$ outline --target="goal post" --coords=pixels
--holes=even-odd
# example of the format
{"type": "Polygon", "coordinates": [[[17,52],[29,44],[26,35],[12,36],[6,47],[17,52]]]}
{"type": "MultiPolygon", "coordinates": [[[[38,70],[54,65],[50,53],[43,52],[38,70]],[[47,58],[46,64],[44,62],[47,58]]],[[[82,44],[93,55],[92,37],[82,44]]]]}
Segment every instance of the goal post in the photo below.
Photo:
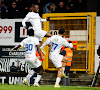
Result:
{"type": "MultiPolygon", "coordinates": [[[[44,22],[43,23],[43,30],[45,30],[53,35],[54,35],[58,34],[58,30],[60,27],[64,27],[65,29],[66,34],[65,36],[66,40],[70,40],[72,41],[74,46],[76,49],[73,51],[74,53],[72,60],[73,65],[71,67],[70,71],[85,71],[89,73],[89,74],[93,74],[94,73],[93,68],[94,70],[94,61],[95,57],[94,59],[95,45],[95,33],[96,25],[95,27],[96,19],[96,13],[94,12],[86,12],[84,13],[49,13],[43,14],[43,18],[46,19],[48,17],[50,17],[50,21],[44,22]]],[[[46,55],[45,56],[45,61],[44,59],[43,64],[44,70],[56,71],[57,70],[49,59],[48,57],[49,53],[49,49],[47,45],[45,48],[46,55]]],[[[45,38],[42,40],[44,41],[47,39],[45,38]]]]}

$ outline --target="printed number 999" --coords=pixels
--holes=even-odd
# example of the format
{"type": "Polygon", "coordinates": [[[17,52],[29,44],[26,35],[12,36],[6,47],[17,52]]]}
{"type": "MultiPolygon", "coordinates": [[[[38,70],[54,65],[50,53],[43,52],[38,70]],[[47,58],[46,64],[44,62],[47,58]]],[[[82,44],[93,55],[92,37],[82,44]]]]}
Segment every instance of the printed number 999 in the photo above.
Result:
{"type": "Polygon", "coordinates": [[[4,31],[5,34],[8,30],[10,34],[12,31],[12,26],[7,27],[7,26],[2,27],[4,26],[0,26],[0,33],[2,33],[4,31]]]}

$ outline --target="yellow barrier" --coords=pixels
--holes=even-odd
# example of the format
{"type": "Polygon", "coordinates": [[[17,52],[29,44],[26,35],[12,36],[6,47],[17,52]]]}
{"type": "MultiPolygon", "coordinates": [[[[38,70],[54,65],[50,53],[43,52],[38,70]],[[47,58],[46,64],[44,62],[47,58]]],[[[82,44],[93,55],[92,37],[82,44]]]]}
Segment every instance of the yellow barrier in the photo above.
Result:
{"type": "MultiPolygon", "coordinates": [[[[66,34],[65,36],[67,40],[76,41],[78,42],[74,44],[76,45],[76,50],[74,50],[74,54],[72,62],[74,64],[71,67],[70,71],[85,71],[89,73],[89,74],[93,74],[94,72],[94,60],[95,44],[95,30],[96,24],[95,26],[96,22],[96,13],[94,12],[88,12],[86,13],[51,13],[43,14],[43,18],[46,19],[48,17],[50,17],[50,21],[44,22],[43,23],[43,30],[47,30],[45,31],[52,33],[53,35],[58,33],[58,31],[57,31],[60,27],[64,27],[65,28],[66,34]]],[[[44,70],[55,71],[57,70],[52,63],[48,58],[49,53],[49,49],[47,45],[45,48],[46,55],[45,56],[45,61],[44,59],[43,64],[44,70]]],[[[42,40],[44,41],[47,39],[45,38],[42,40]]]]}

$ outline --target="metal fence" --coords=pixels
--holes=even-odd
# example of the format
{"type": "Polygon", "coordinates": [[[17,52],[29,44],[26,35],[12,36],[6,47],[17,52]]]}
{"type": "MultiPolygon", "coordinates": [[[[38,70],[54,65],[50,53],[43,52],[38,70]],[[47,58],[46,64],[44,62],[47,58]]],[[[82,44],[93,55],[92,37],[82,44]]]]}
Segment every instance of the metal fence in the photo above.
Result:
{"type": "MultiPolygon", "coordinates": [[[[43,29],[49,32],[53,35],[57,35],[58,34],[58,30],[60,27],[64,27],[66,32],[65,36],[66,40],[70,40],[72,41],[74,46],[77,49],[73,50],[73,54],[72,65],[70,70],[73,71],[84,71],[88,72],[92,74],[94,71],[93,72],[94,64],[94,55],[95,35],[94,37],[95,31],[95,25],[96,19],[95,21],[96,13],[67,13],[65,14],[57,13],[55,14],[44,14],[43,17],[44,18],[50,17],[50,21],[49,21],[45,23],[43,23],[43,29]]],[[[48,53],[45,55],[45,61],[43,63],[44,69],[47,70],[57,70],[52,63],[48,58],[48,55],[49,51],[48,47],[45,47],[45,51],[48,53]]],[[[44,40],[45,41],[46,37],[44,40]]]]}

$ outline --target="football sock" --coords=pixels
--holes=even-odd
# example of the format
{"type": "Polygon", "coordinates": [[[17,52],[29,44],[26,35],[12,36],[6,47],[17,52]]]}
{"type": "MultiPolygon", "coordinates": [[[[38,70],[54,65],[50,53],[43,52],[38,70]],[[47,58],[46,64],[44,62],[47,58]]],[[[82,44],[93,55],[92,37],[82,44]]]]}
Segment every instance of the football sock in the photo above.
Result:
{"type": "Polygon", "coordinates": [[[64,73],[65,69],[65,67],[62,67],[63,70],[62,75],[64,73]]]}
{"type": "Polygon", "coordinates": [[[57,77],[56,80],[55,85],[59,85],[59,83],[61,79],[62,78],[57,77]]]}
{"type": "Polygon", "coordinates": [[[33,75],[35,73],[34,70],[30,70],[27,76],[26,77],[28,81],[33,75]]]}
{"type": "Polygon", "coordinates": [[[43,75],[37,75],[37,76],[34,82],[37,83],[39,82],[42,76],[43,75]]]}

